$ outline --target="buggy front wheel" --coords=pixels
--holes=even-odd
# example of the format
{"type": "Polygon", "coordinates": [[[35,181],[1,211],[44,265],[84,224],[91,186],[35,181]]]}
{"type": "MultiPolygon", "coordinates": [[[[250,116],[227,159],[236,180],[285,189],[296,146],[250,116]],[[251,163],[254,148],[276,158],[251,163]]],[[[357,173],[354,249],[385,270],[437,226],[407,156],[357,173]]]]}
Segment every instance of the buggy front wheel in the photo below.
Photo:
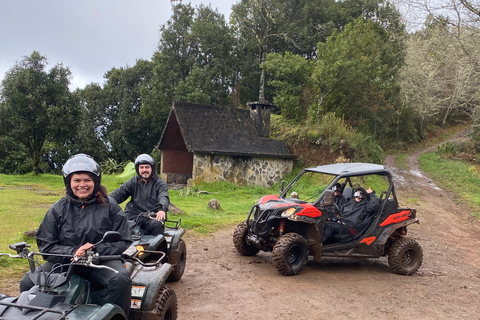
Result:
{"type": "Polygon", "coordinates": [[[303,267],[306,264],[308,256],[308,247],[305,238],[296,233],[288,233],[280,237],[273,249],[273,258],[272,256],[273,263],[279,272],[284,275],[296,275],[303,267]]]}
{"type": "Polygon", "coordinates": [[[247,243],[246,239],[248,232],[248,228],[245,220],[237,226],[233,236],[233,240],[234,246],[237,252],[245,256],[252,256],[256,255],[259,251],[257,248],[247,243]]]}
{"type": "Polygon", "coordinates": [[[410,238],[404,237],[396,241],[391,247],[388,252],[388,263],[391,270],[395,273],[403,275],[410,275],[417,271],[421,265],[423,260],[423,252],[421,247],[415,240],[410,238]]]}

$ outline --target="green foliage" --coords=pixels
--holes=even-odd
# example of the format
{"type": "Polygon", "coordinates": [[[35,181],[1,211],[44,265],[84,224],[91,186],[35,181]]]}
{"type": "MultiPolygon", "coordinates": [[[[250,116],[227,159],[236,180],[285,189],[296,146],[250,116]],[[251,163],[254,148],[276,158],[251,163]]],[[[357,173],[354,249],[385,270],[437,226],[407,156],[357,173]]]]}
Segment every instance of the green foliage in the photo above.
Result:
{"type": "Polygon", "coordinates": [[[26,56],[6,73],[2,83],[0,113],[1,133],[6,136],[23,145],[31,158],[33,171],[37,173],[41,171],[40,162],[43,155],[53,169],[65,160],[67,152],[72,142],[71,137],[75,135],[78,124],[79,106],[75,97],[68,89],[70,82],[71,72],[61,64],[57,64],[48,71],[45,70],[47,65],[47,58],[35,50],[30,56],[26,56]],[[44,148],[46,140],[50,143],[46,151],[44,148]]]}
{"type": "Polygon", "coordinates": [[[311,85],[312,64],[307,60],[301,56],[286,52],[284,55],[276,53],[272,53],[268,54],[266,60],[261,67],[274,78],[268,83],[276,89],[276,93],[273,101],[276,106],[280,107],[283,116],[287,119],[293,119],[300,122],[306,119],[308,108],[314,101],[314,96],[308,89],[311,85]]]}
{"type": "Polygon", "coordinates": [[[309,127],[307,135],[312,145],[322,143],[330,147],[331,152],[341,152],[353,161],[379,163],[383,163],[384,153],[383,149],[376,143],[374,138],[359,132],[351,126],[346,124],[344,119],[337,117],[332,113],[327,113],[322,117],[320,122],[313,127],[309,127]]]}
{"type": "Polygon", "coordinates": [[[124,172],[124,168],[131,162],[127,161],[122,162],[118,162],[115,160],[110,158],[100,163],[99,163],[102,169],[102,174],[108,174],[106,175],[113,174],[120,174],[124,172]]]}
{"type": "Polygon", "coordinates": [[[436,154],[443,158],[452,158],[458,153],[456,145],[452,142],[447,142],[439,146],[437,146],[436,154]]]}
{"type": "Polygon", "coordinates": [[[404,52],[401,45],[401,39],[391,39],[387,31],[371,20],[366,21],[362,18],[358,18],[352,23],[348,24],[342,32],[336,32],[323,43],[319,43],[318,58],[312,74],[314,85],[318,93],[318,103],[312,106],[309,115],[311,121],[318,122],[321,115],[329,112],[344,115],[346,120],[364,132],[371,132],[376,138],[391,134],[395,127],[391,125],[395,119],[395,104],[398,93],[398,86],[395,79],[399,68],[403,62],[404,52]]]}

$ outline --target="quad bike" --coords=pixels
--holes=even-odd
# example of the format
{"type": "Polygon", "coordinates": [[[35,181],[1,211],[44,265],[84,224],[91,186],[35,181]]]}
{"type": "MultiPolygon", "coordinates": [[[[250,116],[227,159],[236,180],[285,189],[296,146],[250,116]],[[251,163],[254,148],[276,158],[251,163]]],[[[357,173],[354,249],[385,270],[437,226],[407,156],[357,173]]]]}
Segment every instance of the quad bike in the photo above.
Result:
{"type": "MultiPolygon", "coordinates": [[[[131,309],[128,319],[177,319],[177,299],[174,291],[164,284],[173,269],[172,265],[163,261],[167,257],[164,252],[137,249],[133,244],[122,255],[100,256],[92,251],[87,251],[85,255],[79,259],[72,259],[69,264],[56,266],[52,272],[44,272],[40,267],[34,268],[39,265],[37,255],[47,256],[55,254],[37,253],[24,241],[10,246],[17,254],[0,254],[16,258],[28,259],[31,272],[31,278],[36,285],[28,291],[22,292],[19,297],[11,297],[0,294],[0,319],[84,319],[107,320],[126,320],[126,316],[120,307],[112,303],[96,304],[90,289],[91,285],[88,281],[73,273],[74,266],[110,269],[113,273],[117,271],[99,263],[109,260],[123,260],[131,276],[132,285],[131,292],[132,296],[131,309]],[[142,257],[143,253],[149,254],[149,262],[143,262],[142,257]],[[54,273],[55,269],[68,267],[66,272],[54,273]]],[[[101,242],[115,242],[121,240],[119,232],[109,231],[104,236],[101,242]]],[[[64,257],[73,257],[65,255],[54,255],[64,257]]]]}
{"type": "Polygon", "coordinates": [[[385,166],[365,163],[340,163],[303,169],[288,186],[277,195],[268,195],[261,198],[251,209],[246,220],[238,225],[233,236],[234,245],[237,252],[246,256],[256,255],[260,250],[272,253],[272,261],[278,271],[284,275],[295,275],[305,266],[309,255],[313,256],[313,260],[320,261],[323,257],[376,258],[387,255],[389,266],[392,272],[404,275],[410,275],[417,271],[422,264],[423,254],[421,247],[414,239],[407,237],[407,226],[419,222],[416,216],[416,209],[399,207],[391,174],[385,166]],[[356,229],[357,231],[346,239],[337,237],[321,243],[325,224],[332,218],[341,214],[335,204],[332,188],[338,182],[344,187],[343,194],[347,201],[353,201],[352,197],[354,189],[371,183],[383,190],[380,195],[378,211],[366,217],[356,229]],[[286,196],[289,191],[291,195],[307,193],[307,197],[300,199],[286,196]]]}
{"type": "Polygon", "coordinates": [[[138,250],[143,250],[142,259],[144,261],[156,260],[158,257],[149,252],[148,250],[166,252],[166,261],[174,267],[167,281],[176,281],[180,280],[184,272],[186,264],[186,247],[185,243],[181,238],[185,233],[185,229],[180,228],[181,223],[181,219],[174,221],[168,220],[164,221],[165,231],[163,235],[145,235],[141,229],[135,222],[141,217],[154,218],[157,213],[148,211],[140,214],[135,219],[130,221],[131,225],[133,244],[138,250]],[[174,223],[175,225],[171,227],[165,223],[174,223]]]}

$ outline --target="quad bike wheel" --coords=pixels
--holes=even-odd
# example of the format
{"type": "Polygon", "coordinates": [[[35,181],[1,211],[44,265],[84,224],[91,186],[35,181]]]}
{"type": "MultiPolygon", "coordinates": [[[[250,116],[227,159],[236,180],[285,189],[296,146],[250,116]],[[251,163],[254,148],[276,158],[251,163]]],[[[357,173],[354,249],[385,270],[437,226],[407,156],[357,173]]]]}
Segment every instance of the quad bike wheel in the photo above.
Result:
{"type": "Polygon", "coordinates": [[[177,298],[175,293],[169,286],[165,285],[161,287],[161,288],[156,298],[154,309],[152,311],[144,312],[130,312],[130,316],[129,319],[136,320],[177,320],[177,298]]]}
{"type": "Polygon", "coordinates": [[[179,259],[179,261],[174,265],[173,269],[168,278],[167,281],[176,281],[180,280],[183,275],[185,269],[186,263],[186,246],[184,241],[180,240],[178,244],[178,250],[180,254],[179,259]]]}
{"type": "Polygon", "coordinates": [[[423,252],[421,247],[415,240],[410,238],[405,237],[401,238],[394,243],[389,250],[388,259],[388,263],[391,270],[395,273],[403,275],[410,275],[417,271],[421,265],[423,260],[423,252]]]}
{"type": "Polygon", "coordinates": [[[305,238],[296,233],[289,233],[280,237],[273,249],[273,263],[278,271],[284,275],[296,275],[303,267],[306,264],[308,256],[308,247],[305,238]]]}
{"type": "Polygon", "coordinates": [[[252,256],[256,255],[259,251],[260,250],[246,242],[246,237],[248,233],[248,231],[246,221],[244,221],[238,225],[234,233],[233,238],[234,248],[235,246],[236,251],[245,256],[252,256]]]}

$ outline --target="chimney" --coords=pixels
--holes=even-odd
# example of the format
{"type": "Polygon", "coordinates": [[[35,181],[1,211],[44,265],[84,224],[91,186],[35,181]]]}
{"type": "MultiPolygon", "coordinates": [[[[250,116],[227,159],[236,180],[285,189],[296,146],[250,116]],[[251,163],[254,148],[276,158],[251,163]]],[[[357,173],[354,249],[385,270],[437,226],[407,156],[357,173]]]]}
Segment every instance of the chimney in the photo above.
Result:
{"type": "Polygon", "coordinates": [[[268,102],[260,102],[257,101],[253,102],[248,102],[247,104],[250,108],[250,116],[253,121],[258,134],[262,137],[268,138],[270,131],[270,117],[272,104],[268,102]]]}

